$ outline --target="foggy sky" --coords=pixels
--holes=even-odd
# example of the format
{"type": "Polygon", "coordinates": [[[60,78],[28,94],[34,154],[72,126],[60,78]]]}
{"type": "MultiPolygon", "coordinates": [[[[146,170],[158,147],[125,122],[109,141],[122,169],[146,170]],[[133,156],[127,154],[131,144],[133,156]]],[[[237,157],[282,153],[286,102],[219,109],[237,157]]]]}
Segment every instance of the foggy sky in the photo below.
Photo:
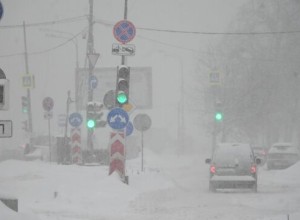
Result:
{"type": "MultiPolygon", "coordinates": [[[[153,70],[153,108],[150,112],[153,122],[153,127],[164,129],[172,136],[177,136],[177,125],[180,78],[181,71],[183,71],[185,86],[184,84],[186,101],[189,95],[188,87],[193,80],[192,75],[196,71],[197,53],[206,50],[208,46],[217,42],[221,39],[217,36],[210,36],[187,34],[181,34],[147,31],[137,29],[137,35],[131,43],[136,45],[136,56],[128,58],[128,66],[151,66],[153,70]]],[[[74,35],[80,32],[89,25],[86,18],[76,22],[32,27],[27,28],[27,42],[29,57],[29,72],[34,75],[36,80],[36,88],[31,90],[34,131],[47,134],[48,130],[47,122],[43,117],[44,111],[42,107],[42,100],[49,95],[55,102],[53,111],[54,117],[51,122],[51,132],[55,134],[60,132],[57,126],[57,115],[65,113],[67,92],[69,89],[73,98],[75,93],[74,82],[74,73],[76,57],[74,43],[70,42],[59,48],[35,55],[33,53],[47,50],[65,42],[71,35],[52,33],[64,38],[46,37],[52,30],[68,32],[74,35]]],[[[25,73],[25,65],[24,56],[5,56],[24,52],[23,27],[5,28],[1,26],[7,26],[22,25],[23,21],[29,24],[82,16],[88,14],[89,6],[89,0],[24,0],[20,1],[14,0],[2,0],[4,14],[0,23],[0,65],[10,82],[10,111],[0,111],[1,119],[13,120],[14,126],[14,138],[0,140],[1,142],[19,144],[25,137],[21,127],[21,122],[27,118],[21,111],[21,96],[26,94],[26,90],[21,85],[21,78],[25,73]]],[[[128,0],[128,20],[134,23],[136,27],[146,28],[211,32],[221,32],[225,30],[237,13],[240,6],[247,1],[235,0],[188,0],[128,0]]],[[[96,67],[110,67],[119,65],[121,61],[119,56],[111,55],[111,44],[118,42],[113,38],[112,27],[98,23],[94,24],[94,35],[95,51],[101,54],[96,67]]],[[[123,19],[124,9],[124,0],[94,0],[94,17],[96,21],[104,21],[114,24],[123,19]]],[[[84,67],[86,50],[86,40],[80,34],[77,39],[79,51],[79,61],[80,67],[84,67]]],[[[186,116],[186,132],[194,131],[193,118],[186,116]]]]}

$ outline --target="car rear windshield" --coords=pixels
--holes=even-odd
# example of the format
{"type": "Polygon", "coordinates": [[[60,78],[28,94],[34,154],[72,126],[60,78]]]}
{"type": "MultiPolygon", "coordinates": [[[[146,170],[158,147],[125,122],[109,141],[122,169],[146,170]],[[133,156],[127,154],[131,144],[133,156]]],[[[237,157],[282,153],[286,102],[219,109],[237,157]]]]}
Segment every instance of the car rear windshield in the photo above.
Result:
{"type": "Polygon", "coordinates": [[[242,147],[223,147],[225,148],[220,148],[216,150],[213,160],[217,163],[220,163],[229,165],[233,165],[236,163],[244,163],[251,164],[253,160],[253,157],[251,152],[250,149],[242,147]]]}

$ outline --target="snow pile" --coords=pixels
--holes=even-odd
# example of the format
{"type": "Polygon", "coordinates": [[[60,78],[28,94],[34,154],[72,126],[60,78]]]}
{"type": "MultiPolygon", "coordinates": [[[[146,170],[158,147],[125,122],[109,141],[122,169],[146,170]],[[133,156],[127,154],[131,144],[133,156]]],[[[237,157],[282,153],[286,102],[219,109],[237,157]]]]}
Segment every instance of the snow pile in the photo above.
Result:
{"type": "Polygon", "coordinates": [[[300,178],[297,174],[300,168],[300,162],[285,170],[267,170],[262,167],[259,171],[259,193],[209,193],[208,188],[208,166],[204,164],[204,155],[187,155],[183,156],[176,153],[156,154],[145,149],[144,156],[144,172],[141,171],[142,167],[141,158],[126,161],[126,168],[129,179],[129,185],[123,184],[116,173],[108,177],[108,166],[92,166],[60,165],[38,161],[5,161],[0,163],[0,194],[11,195],[19,200],[19,213],[14,212],[0,202],[0,220],[50,220],[59,219],[63,220],[76,219],[134,219],[153,219],[162,220],[170,218],[175,220],[184,219],[202,219],[231,220],[239,219],[254,220],[279,220],[287,219],[287,214],[291,215],[289,220],[300,219],[298,211],[299,206],[300,178]],[[232,207],[232,212],[226,212],[232,207]]]}

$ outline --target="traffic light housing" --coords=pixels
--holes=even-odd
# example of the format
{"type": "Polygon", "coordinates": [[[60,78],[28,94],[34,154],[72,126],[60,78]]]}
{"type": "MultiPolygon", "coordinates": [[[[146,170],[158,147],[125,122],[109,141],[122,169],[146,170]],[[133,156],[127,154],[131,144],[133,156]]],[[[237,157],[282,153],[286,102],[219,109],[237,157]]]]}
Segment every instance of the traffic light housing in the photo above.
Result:
{"type": "Polygon", "coordinates": [[[220,122],[223,120],[223,111],[222,104],[221,102],[217,102],[216,104],[215,102],[215,121],[220,122]]]}
{"type": "Polygon", "coordinates": [[[129,67],[125,65],[120,65],[117,70],[117,74],[116,93],[116,102],[117,106],[122,107],[122,105],[127,104],[129,100],[129,93],[130,75],[130,67],[129,67]]]}
{"type": "Polygon", "coordinates": [[[27,97],[26,96],[22,96],[22,112],[24,113],[28,113],[29,102],[27,97]]]}
{"type": "Polygon", "coordinates": [[[8,110],[9,108],[9,81],[5,78],[1,78],[2,77],[1,72],[2,71],[0,68],[0,106],[0,110],[8,110]]]}
{"type": "Polygon", "coordinates": [[[28,121],[26,120],[24,121],[22,121],[22,129],[25,131],[29,131],[28,121]]]}
{"type": "Polygon", "coordinates": [[[102,103],[96,102],[89,102],[87,106],[87,114],[86,125],[89,129],[93,129],[97,127],[103,127],[106,125],[106,121],[101,120],[102,117],[104,113],[103,114],[103,109],[104,105],[102,103]]]}
{"type": "Polygon", "coordinates": [[[221,112],[216,112],[215,115],[215,120],[218,121],[222,121],[223,117],[223,113],[221,112]]]}

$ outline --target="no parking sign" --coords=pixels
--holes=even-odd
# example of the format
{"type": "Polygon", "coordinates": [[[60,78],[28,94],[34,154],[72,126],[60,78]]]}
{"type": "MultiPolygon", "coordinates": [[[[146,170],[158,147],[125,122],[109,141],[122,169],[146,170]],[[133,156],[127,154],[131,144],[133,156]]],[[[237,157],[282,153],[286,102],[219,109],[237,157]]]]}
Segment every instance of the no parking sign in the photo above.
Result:
{"type": "Polygon", "coordinates": [[[116,39],[117,40],[122,43],[125,44],[129,42],[135,37],[136,31],[135,26],[130,21],[126,20],[121,20],[114,26],[113,31],[114,36],[116,39]]]}

